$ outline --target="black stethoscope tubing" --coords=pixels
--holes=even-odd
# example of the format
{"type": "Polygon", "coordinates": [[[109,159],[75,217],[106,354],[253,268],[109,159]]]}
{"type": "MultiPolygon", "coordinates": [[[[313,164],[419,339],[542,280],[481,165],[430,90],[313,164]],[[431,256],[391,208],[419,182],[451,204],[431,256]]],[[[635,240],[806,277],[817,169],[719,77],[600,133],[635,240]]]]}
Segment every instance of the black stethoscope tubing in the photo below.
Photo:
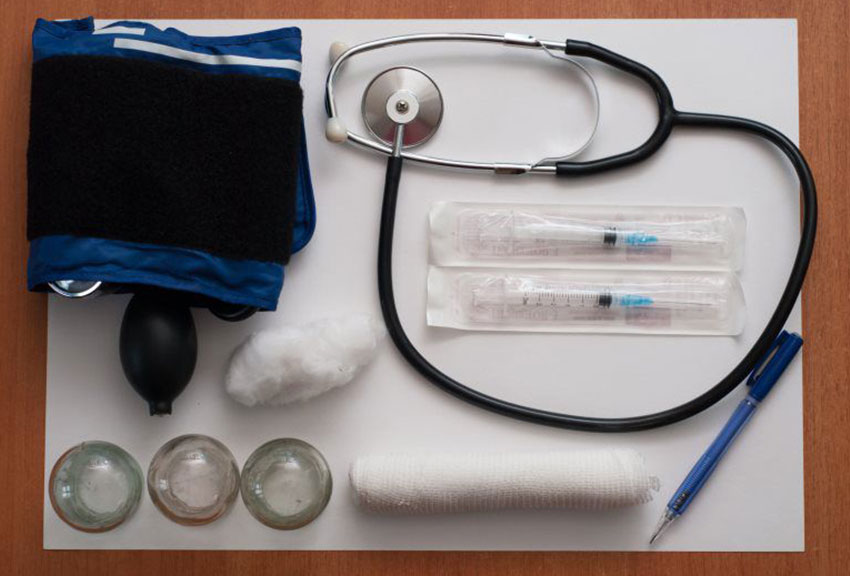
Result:
{"type": "Polygon", "coordinates": [[[581,162],[565,161],[556,164],[556,175],[563,177],[578,177],[606,172],[644,161],[659,150],[675,127],[720,128],[746,132],[769,141],[784,153],[793,166],[800,181],[802,202],[802,228],[798,249],[787,283],[772,315],[759,337],[748,352],[726,377],[702,394],[688,402],[660,412],[631,417],[611,418],[588,417],[548,411],[506,401],[483,393],[453,379],[428,362],[410,341],[400,322],[394,299],[392,276],[393,236],[400,178],[403,161],[401,157],[391,156],[388,161],[381,218],[378,257],[378,283],[380,304],[389,335],[402,355],[420,374],[445,391],[476,406],[507,416],[539,424],[584,431],[605,432],[629,432],[665,426],[693,416],[717,403],[747,378],[758,362],[767,352],[787,321],[802,287],[814,247],[817,222],[817,200],[814,179],[805,159],[799,149],[783,134],[770,126],[748,119],[730,116],[684,112],[675,109],[670,91],[662,79],[648,67],[591,43],[570,40],[566,42],[565,55],[592,58],[640,78],[652,88],[657,98],[659,117],[655,130],[643,144],[632,150],[605,158],[581,162]]]}

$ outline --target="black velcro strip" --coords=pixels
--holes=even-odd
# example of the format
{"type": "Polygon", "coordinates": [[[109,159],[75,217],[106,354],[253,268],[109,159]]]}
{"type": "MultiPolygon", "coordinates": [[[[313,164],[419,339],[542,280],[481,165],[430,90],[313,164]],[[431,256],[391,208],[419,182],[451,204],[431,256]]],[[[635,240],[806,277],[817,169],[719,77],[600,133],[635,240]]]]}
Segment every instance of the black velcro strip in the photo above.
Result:
{"type": "Polygon", "coordinates": [[[33,65],[30,136],[28,155],[28,238],[62,234],[96,237],[199,249],[225,258],[287,262],[291,247],[299,148],[302,126],[302,92],[297,82],[242,74],[209,74],[147,60],[93,56],[59,56],[38,61],[33,65]]]}

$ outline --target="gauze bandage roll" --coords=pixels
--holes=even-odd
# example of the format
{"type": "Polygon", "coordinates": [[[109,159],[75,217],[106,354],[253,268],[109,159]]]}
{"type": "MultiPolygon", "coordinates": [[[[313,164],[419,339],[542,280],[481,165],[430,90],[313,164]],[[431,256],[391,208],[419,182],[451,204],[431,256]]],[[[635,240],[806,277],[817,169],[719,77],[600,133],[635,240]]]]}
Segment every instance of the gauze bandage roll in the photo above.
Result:
{"type": "Polygon", "coordinates": [[[351,466],[350,479],[356,501],[361,508],[372,513],[391,514],[433,514],[512,509],[607,509],[631,506],[648,502],[659,488],[658,478],[648,475],[642,455],[632,450],[614,449],[576,452],[481,454],[416,454],[394,453],[360,458],[351,466]]]}

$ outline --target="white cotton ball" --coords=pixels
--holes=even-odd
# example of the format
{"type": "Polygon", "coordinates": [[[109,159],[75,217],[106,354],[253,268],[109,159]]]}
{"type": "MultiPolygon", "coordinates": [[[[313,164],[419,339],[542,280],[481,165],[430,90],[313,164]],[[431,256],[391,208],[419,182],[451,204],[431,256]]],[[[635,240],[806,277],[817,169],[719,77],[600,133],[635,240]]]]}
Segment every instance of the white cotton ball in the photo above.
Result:
{"type": "Polygon", "coordinates": [[[385,335],[384,326],[367,315],[356,315],[331,319],[325,319],[300,326],[288,326],[253,334],[234,352],[225,380],[226,390],[236,401],[248,406],[259,404],[281,405],[306,400],[350,381],[374,358],[378,345],[385,335]]]}

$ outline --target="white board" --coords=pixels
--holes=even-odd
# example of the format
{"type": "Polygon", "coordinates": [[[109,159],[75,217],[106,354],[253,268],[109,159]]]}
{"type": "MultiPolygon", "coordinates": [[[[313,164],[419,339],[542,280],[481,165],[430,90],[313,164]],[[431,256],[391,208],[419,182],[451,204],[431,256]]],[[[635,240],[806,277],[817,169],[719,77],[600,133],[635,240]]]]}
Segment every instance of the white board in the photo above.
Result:
{"type": "MultiPolygon", "coordinates": [[[[193,34],[228,35],[298,24],[304,31],[305,118],[319,223],[312,242],[290,261],[279,309],[238,324],[223,323],[204,310],[194,310],[200,349],[195,377],[169,417],[153,419],[123,377],[118,357],[118,331],[127,296],[77,302],[50,297],[45,465],[45,479],[59,454],[86,438],[109,440],[129,450],[144,468],[165,441],[184,433],[209,433],[229,446],[241,464],[256,447],[274,437],[299,437],[319,447],[331,465],[336,490],[325,512],[311,525],[293,532],[275,532],[254,520],[239,500],[229,514],[211,525],[192,528],[171,523],[145,497],[135,516],[113,532],[95,535],[73,531],[55,516],[44,492],[44,548],[643,550],[667,499],[728,417],[745,390],[739,389],[713,409],[677,425],[642,433],[603,435],[546,428],[497,416],[454,399],[419,378],[387,341],[377,360],[355,383],[307,403],[283,408],[246,408],[228,399],[221,382],[230,352],[250,333],[265,327],[363,311],[379,315],[375,277],[377,230],[385,163],[380,157],[324,141],[323,89],[331,41],[353,43],[406,32],[437,31],[527,32],[544,39],[584,38],[654,67],[668,83],[679,109],[743,115],[769,124],[798,139],[796,22],[792,20],[740,21],[387,21],[157,21],[193,34]],[[607,446],[634,447],[663,484],[651,505],[610,512],[542,511],[403,518],[372,517],[359,512],[352,501],[346,473],[355,456],[392,450],[567,450],[607,446]]],[[[797,184],[791,167],[770,147],[748,136],[680,129],[654,158],[632,169],[572,182],[537,176],[511,178],[463,174],[409,166],[403,178],[397,225],[395,284],[401,318],[415,344],[442,370],[491,394],[540,407],[596,416],[634,415],[668,408],[693,398],[724,376],[754,341],[774,308],[790,268],[798,237],[797,184]],[[737,338],[465,333],[426,328],[424,318],[427,259],[427,213],[432,202],[445,199],[600,204],[741,205],[749,220],[742,280],[749,308],[746,330],[737,338]]],[[[442,88],[446,102],[444,123],[427,149],[434,154],[486,160],[531,160],[567,147],[586,124],[587,99],[560,64],[518,49],[421,44],[352,63],[339,87],[339,105],[351,126],[358,126],[360,92],[369,78],[389,64],[407,63],[428,70],[442,88]]],[[[659,550],[803,550],[802,362],[796,361],[725,459],[689,511],[660,541],[659,550]]],[[[585,157],[599,157],[637,145],[651,132],[655,121],[654,98],[640,83],[604,66],[588,63],[599,85],[602,109],[599,133],[585,157]]],[[[787,327],[800,330],[799,306],[787,327]]]]}

